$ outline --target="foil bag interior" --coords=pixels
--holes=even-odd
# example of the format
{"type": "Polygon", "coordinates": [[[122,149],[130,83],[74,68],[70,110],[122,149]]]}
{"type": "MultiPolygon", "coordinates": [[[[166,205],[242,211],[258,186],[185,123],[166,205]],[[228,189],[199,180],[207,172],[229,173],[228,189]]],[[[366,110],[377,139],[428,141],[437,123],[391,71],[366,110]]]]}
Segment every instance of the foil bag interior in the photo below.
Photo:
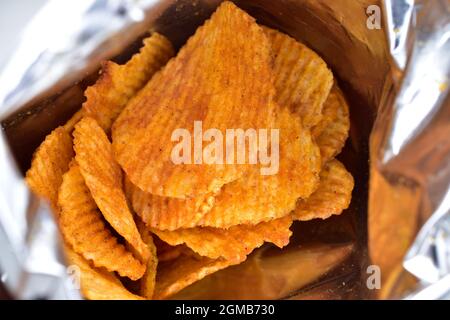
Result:
{"type": "MultiPolygon", "coordinates": [[[[351,206],[343,214],[323,221],[294,223],[292,243],[282,251],[268,245],[256,250],[243,264],[218,272],[187,288],[174,297],[186,299],[349,299],[372,298],[442,298],[450,293],[450,256],[450,104],[448,90],[450,67],[450,19],[449,2],[444,0],[417,1],[327,0],[244,0],[233,2],[256,18],[258,22],[281,30],[311,47],[328,63],[349,101],[351,118],[350,137],[340,158],[353,175],[356,181],[351,206]],[[381,271],[381,287],[367,285],[374,266],[381,271]]],[[[50,131],[67,120],[82,105],[84,89],[95,81],[100,61],[110,58],[122,63],[139,48],[140,38],[145,31],[154,30],[164,34],[179,48],[217,7],[219,0],[179,0],[103,1],[88,0],[72,2],[63,6],[56,1],[44,1],[22,28],[20,42],[10,49],[9,59],[0,66],[0,166],[0,267],[2,283],[14,298],[80,298],[78,291],[72,289],[61,250],[59,234],[46,203],[33,196],[24,184],[23,175],[30,164],[32,153],[50,131]]]]}

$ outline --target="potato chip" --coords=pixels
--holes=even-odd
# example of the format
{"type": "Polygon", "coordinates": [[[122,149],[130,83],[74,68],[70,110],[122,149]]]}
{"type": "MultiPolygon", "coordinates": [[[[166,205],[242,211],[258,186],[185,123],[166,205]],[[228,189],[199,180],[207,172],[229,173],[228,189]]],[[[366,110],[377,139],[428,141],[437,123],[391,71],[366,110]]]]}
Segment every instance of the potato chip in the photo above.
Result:
{"type": "Polygon", "coordinates": [[[322,113],[322,117],[320,121],[312,128],[311,127],[311,132],[314,139],[317,139],[324,130],[336,119],[339,108],[338,107],[338,103],[335,89],[337,85],[334,85],[331,90],[323,106],[322,113]]]}
{"type": "Polygon", "coordinates": [[[227,267],[241,262],[233,261],[229,261],[222,259],[213,259],[191,255],[182,255],[176,259],[162,263],[158,267],[154,299],[165,299],[175,294],[191,284],[211,274],[227,267]]]}
{"type": "Polygon", "coordinates": [[[33,192],[42,197],[46,198],[50,203],[53,211],[57,213],[59,211],[58,206],[58,191],[62,181],[62,176],[69,168],[69,164],[74,155],[72,138],[68,132],[62,127],[58,127],[53,132],[48,135],[36,151],[33,156],[31,167],[26,174],[26,182],[33,192]]]}
{"type": "Polygon", "coordinates": [[[180,229],[173,231],[164,231],[152,229],[155,234],[162,240],[172,245],[186,244],[192,250],[200,255],[214,259],[223,258],[230,261],[242,261],[251,252],[256,248],[261,246],[265,242],[271,242],[281,248],[289,243],[289,239],[292,233],[290,229],[292,222],[291,216],[287,216],[279,219],[254,225],[241,225],[235,226],[225,229],[206,227],[199,227],[187,229],[180,229]]]}
{"type": "Polygon", "coordinates": [[[83,105],[83,109],[85,116],[93,117],[107,133],[110,131],[112,124],[128,102],[151,78],[174,54],[174,50],[169,40],[156,32],[143,41],[143,46],[138,54],[135,54],[125,65],[119,65],[111,61],[105,62],[102,66],[102,73],[96,83],[85,91],[87,100],[83,105]]]}
{"type": "Polygon", "coordinates": [[[112,147],[105,133],[93,118],[85,117],[75,126],[74,137],[75,158],[80,167],[80,170],[90,191],[97,205],[108,223],[132,246],[144,263],[149,258],[149,249],[142,240],[128,206],[124,191],[122,187],[122,172],[113,155],[112,147]]]}
{"type": "Polygon", "coordinates": [[[165,251],[164,251],[160,254],[158,254],[158,259],[160,262],[164,262],[176,259],[178,257],[182,254],[182,246],[170,246],[171,248],[165,251]]]}
{"type": "Polygon", "coordinates": [[[328,95],[333,83],[333,76],[326,64],[316,53],[304,45],[287,35],[278,31],[264,27],[265,32],[270,40],[275,58],[274,65],[276,96],[276,101],[279,105],[288,107],[293,111],[298,112],[301,116],[304,124],[306,128],[310,128],[318,123],[321,119],[322,107],[328,95]]]}
{"type": "Polygon", "coordinates": [[[82,118],[84,114],[83,109],[79,110],[64,124],[64,128],[67,132],[71,133],[73,131],[74,127],[82,118]]]}
{"type": "Polygon", "coordinates": [[[155,245],[157,249],[158,261],[162,262],[172,260],[178,257],[183,251],[183,246],[181,245],[176,246],[172,246],[165,242],[161,240],[155,235],[154,240],[155,245]]]}
{"type": "Polygon", "coordinates": [[[87,260],[86,260],[80,255],[73,251],[69,246],[65,246],[65,253],[68,261],[69,267],[74,266],[80,269],[69,270],[74,272],[72,276],[76,277],[75,272],[80,272],[79,277],[81,287],[81,291],[84,297],[91,300],[141,300],[144,298],[133,294],[126,289],[115,275],[105,270],[92,267],[87,260]]]}
{"type": "Polygon", "coordinates": [[[268,128],[272,118],[274,106],[272,102],[274,93],[269,43],[263,31],[250,16],[230,2],[224,2],[204,25],[198,29],[176,56],[161,70],[127,106],[115,122],[112,132],[114,149],[118,160],[132,182],[142,190],[156,195],[183,198],[193,197],[217,190],[224,184],[240,177],[248,166],[240,164],[206,164],[192,142],[193,138],[199,140],[204,136],[194,131],[194,121],[201,121],[202,132],[211,129],[216,129],[222,133],[231,128],[268,128]],[[183,140],[193,152],[178,163],[172,162],[172,151],[183,140]],[[172,138],[177,129],[182,130],[184,140],[177,136],[180,141],[175,143],[172,138]]]}
{"type": "Polygon", "coordinates": [[[140,295],[148,299],[152,299],[153,297],[155,285],[157,268],[158,262],[157,253],[157,249],[152,236],[149,230],[145,227],[142,221],[139,226],[139,230],[142,238],[149,248],[150,252],[150,256],[147,262],[146,272],[140,281],[140,295]]]}
{"type": "Polygon", "coordinates": [[[253,167],[248,175],[224,186],[221,191],[216,197],[214,206],[200,221],[197,225],[221,228],[227,228],[234,225],[243,224],[255,224],[284,216],[294,209],[298,198],[307,198],[317,187],[321,162],[319,151],[308,130],[303,129],[299,116],[284,108],[278,111],[275,125],[279,130],[279,172],[274,175],[261,175],[258,165],[253,167]]]}
{"type": "Polygon", "coordinates": [[[307,199],[303,200],[299,200],[297,206],[292,215],[295,220],[305,221],[317,218],[325,219],[333,215],[338,215],[349,206],[351,200],[351,196],[354,185],[354,181],[352,175],[347,171],[342,163],[334,159],[326,164],[320,175],[320,183],[318,189],[307,199]]]}
{"type": "Polygon", "coordinates": [[[129,195],[129,199],[134,210],[144,223],[149,227],[157,228],[161,230],[173,230],[184,227],[195,226],[198,221],[211,209],[214,203],[214,193],[209,193],[195,198],[181,199],[157,196],[143,191],[133,185],[126,177],[125,181],[126,191],[129,195]]]}
{"type": "Polygon", "coordinates": [[[119,244],[116,237],[112,235],[103,221],[102,216],[97,207],[88,189],[80,172],[78,165],[74,162],[71,166],[68,172],[64,174],[62,183],[59,193],[59,204],[61,208],[60,217],[60,226],[63,236],[76,252],[82,254],[83,257],[93,262],[96,267],[103,267],[110,271],[117,271],[121,276],[128,277],[133,280],[141,278],[145,271],[145,266],[129,252],[128,252],[123,245],[119,244]]]}
{"type": "Polygon", "coordinates": [[[340,153],[348,136],[350,124],[349,112],[349,108],[346,102],[343,94],[337,86],[334,86],[331,91],[324,105],[323,112],[323,119],[317,126],[313,128],[313,134],[320,149],[323,163],[325,163],[340,153]]]}

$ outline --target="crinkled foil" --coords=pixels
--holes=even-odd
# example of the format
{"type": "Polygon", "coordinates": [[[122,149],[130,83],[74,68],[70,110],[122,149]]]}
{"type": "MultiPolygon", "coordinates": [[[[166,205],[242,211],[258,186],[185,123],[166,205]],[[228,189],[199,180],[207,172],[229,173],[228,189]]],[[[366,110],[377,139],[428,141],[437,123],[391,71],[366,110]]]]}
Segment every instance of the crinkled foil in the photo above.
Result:
{"type": "MultiPolygon", "coordinates": [[[[450,113],[448,94],[450,14],[448,1],[376,0],[243,0],[234,2],[255,17],[259,22],[286,32],[316,50],[328,63],[349,100],[351,111],[351,127],[350,138],[340,158],[356,179],[351,207],[340,216],[325,220],[294,224],[291,244],[281,251],[268,245],[256,251],[242,264],[217,273],[180,292],[175,298],[312,299],[403,298],[448,298],[450,267],[449,249],[450,113]],[[369,285],[372,267],[381,268],[381,289],[369,285]]],[[[62,257],[58,232],[47,205],[32,195],[23,182],[23,173],[29,167],[32,152],[52,129],[66,121],[83,103],[83,90],[94,81],[100,61],[109,57],[122,62],[138,48],[140,36],[149,29],[161,32],[179,47],[216,8],[221,0],[133,0],[88,0],[67,2],[40,0],[24,8],[10,8],[8,31],[18,35],[16,41],[5,41],[1,32],[2,51],[0,58],[0,120],[3,128],[0,132],[0,280],[14,298],[80,298],[73,286],[62,257]]],[[[0,12],[7,11],[0,3],[0,12]]]]}
{"type": "Polygon", "coordinates": [[[385,93],[372,134],[370,147],[371,167],[369,210],[369,243],[372,260],[381,266],[386,285],[381,292],[381,298],[407,296],[407,298],[433,299],[450,298],[450,154],[450,105],[449,88],[450,66],[450,2],[443,0],[415,1],[393,1],[385,1],[385,8],[390,50],[392,58],[392,85],[385,93]],[[413,275],[406,274],[405,269],[413,275]]]}

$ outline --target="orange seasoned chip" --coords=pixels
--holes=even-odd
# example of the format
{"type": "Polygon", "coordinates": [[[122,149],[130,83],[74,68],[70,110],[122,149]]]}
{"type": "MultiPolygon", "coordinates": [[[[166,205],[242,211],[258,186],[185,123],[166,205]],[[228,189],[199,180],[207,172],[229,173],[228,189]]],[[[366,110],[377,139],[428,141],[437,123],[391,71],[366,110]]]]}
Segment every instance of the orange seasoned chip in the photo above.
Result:
{"type": "Polygon", "coordinates": [[[175,259],[181,255],[182,253],[182,246],[173,246],[175,247],[170,246],[171,248],[164,251],[160,254],[158,254],[158,259],[160,262],[164,262],[169,261],[175,259]]]}
{"type": "Polygon", "coordinates": [[[144,44],[139,53],[135,54],[125,65],[119,65],[111,61],[104,63],[100,77],[95,84],[87,89],[85,93],[87,99],[83,106],[84,115],[92,117],[97,120],[100,126],[108,133],[111,128],[112,124],[128,102],[175,53],[170,41],[158,33],[154,33],[143,41],[144,44]]]}
{"type": "Polygon", "coordinates": [[[129,252],[125,248],[123,245],[119,244],[116,237],[112,235],[103,221],[102,216],[97,207],[88,189],[80,172],[78,165],[74,162],[71,166],[68,172],[64,174],[59,193],[60,219],[60,226],[63,236],[76,252],[81,254],[87,259],[93,262],[96,267],[103,267],[110,271],[117,271],[121,276],[125,276],[135,280],[141,278],[145,271],[145,266],[129,252]]]}
{"type": "Polygon", "coordinates": [[[154,299],[166,299],[180,291],[191,284],[211,274],[227,267],[242,262],[240,261],[229,261],[222,259],[216,259],[216,260],[205,257],[201,257],[193,255],[180,255],[177,259],[162,263],[158,267],[157,277],[155,290],[154,299]]]}
{"type": "Polygon", "coordinates": [[[79,110],[64,124],[64,128],[67,132],[71,133],[73,131],[74,127],[82,118],[84,114],[82,109],[80,110],[79,110]]]}
{"type": "Polygon", "coordinates": [[[114,274],[102,269],[96,268],[90,265],[89,262],[80,255],[73,251],[69,246],[65,246],[65,252],[69,266],[76,266],[77,269],[67,269],[73,272],[72,276],[79,277],[82,293],[85,298],[92,300],[142,300],[142,298],[129,292],[122,284],[118,278],[114,274]],[[75,273],[79,271],[79,275],[75,273]]]}
{"type": "Polygon", "coordinates": [[[154,236],[154,242],[157,249],[158,261],[160,262],[167,261],[175,259],[179,256],[186,250],[191,250],[186,247],[182,245],[174,246],[172,246],[158,238],[155,234],[154,236]]]}
{"type": "Polygon", "coordinates": [[[320,149],[323,163],[325,163],[340,153],[348,136],[350,124],[349,113],[349,109],[342,91],[335,85],[332,89],[323,107],[323,118],[317,126],[313,128],[312,132],[320,149]]]}
{"type": "Polygon", "coordinates": [[[135,223],[131,212],[128,206],[122,184],[122,172],[113,155],[112,147],[105,133],[93,118],[85,117],[75,126],[74,137],[75,158],[80,167],[80,170],[90,191],[97,205],[105,218],[109,223],[131,246],[137,253],[143,262],[149,258],[149,250],[142,240],[135,223]]]}
{"type": "Polygon", "coordinates": [[[70,162],[74,155],[72,138],[68,132],[62,127],[58,127],[51,133],[47,136],[38,149],[34,153],[31,167],[26,174],[26,182],[33,192],[42,197],[46,198],[50,203],[53,211],[58,212],[58,191],[61,184],[63,174],[68,170],[70,162]]]}
{"type": "Polygon", "coordinates": [[[158,260],[157,253],[157,249],[152,236],[149,230],[141,223],[139,226],[139,230],[141,234],[143,240],[149,248],[150,252],[150,256],[147,262],[146,270],[144,275],[140,281],[140,294],[147,299],[152,299],[153,297],[155,285],[158,260]]]}
{"type": "Polygon", "coordinates": [[[326,164],[320,175],[321,180],[318,189],[307,199],[303,200],[299,200],[297,206],[292,215],[294,220],[306,221],[316,218],[326,219],[332,215],[340,214],[345,209],[349,206],[351,200],[351,196],[354,185],[354,181],[352,176],[339,161],[334,159],[326,164]]]}
{"type": "Polygon", "coordinates": [[[193,226],[210,210],[214,203],[214,194],[210,193],[195,198],[183,199],[164,197],[150,194],[141,190],[135,186],[126,177],[125,184],[125,188],[133,209],[145,224],[149,227],[157,228],[161,230],[173,230],[184,227],[193,226]]]}
{"type": "Polygon", "coordinates": [[[255,224],[285,216],[295,208],[297,199],[306,198],[316,189],[319,179],[319,173],[321,165],[319,150],[315,144],[308,130],[303,128],[299,116],[294,114],[285,108],[277,112],[275,126],[279,131],[279,168],[278,173],[271,175],[262,175],[259,167],[255,166],[251,169],[250,173],[239,179],[224,186],[215,199],[214,207],[199,221],[198,225],[225,228],[240,224],[255,224]]]}
{"type": "Polygon", "coordinates": [[[112,131],[114,149],[118,160],[132,182],[142,190],[156,195],[183,198],[193,197],[217,190],[223,185],[242,176],[247,167],[243,164],[227,163],[217,155],[217,162],[212,165],[204,162],[193,142],[202,138],[200,131],[205,132],[210,129],[217,129],[220,133],[232,128],[268,128],[272,118],[274,106],[272,102],[274,94],[270,45],[261,27],[256,24],[254,19],[230,2],[224,2],[204,25],[200,27],[180,51],[130,102],[115,122],[112,131]],[[193,153],[180,156],[176,147],[185,142],[193,153]]]}
{"type": "Polygon", "coordinates": [[[48,199],[57,215],[69,263],[80,276],[82,294],[89,299],[168,299],[191,284],[217,271],[244,262],[249,254],[267,242],[282,248],[289,243],[292,221],[304,221],[338,215],[349,206],[354,185],[353,177],[335,157],[343,148],[350,127],[349,108],[327,65],[315,52],[296,40],[278,31],[258,25],[253,18],[229,1],[225,1],[186,43],[175,57],[172,45],[165,37],[156,33],[145,39],[141,51],[122,66],[110,61],[103,63],[101,75],[95,84],[85,91],[86,101],[67,123],[52,132],[36,151],[25,179],[35,193],[48,199]],[[233,149],[228,145],[231,132],[233,149]]]}
{"type": "Polygon", "coordinates": [[[326,64],[314,51],[287,35],[278,31],[264,27],[266,34],[270,40],[275,58],[274,65],[276,96],[276,101],[279,105],[288,107],[293,111],[298,112],[301,116],[304,124],[306,128],[310,128],[318,123],[321,119],[322,107],[328,95],[333,83],[333,76],[326,64]]]}
{"type": "Polygon", "coordinates": [[[162,231],[153,229],[153,232],[162,240],[172,245],[177,245],[184,244],[198,254],[204,256],[214,259],[223,258],[230,261],[241,261],[256,248],[260,247],[265,242],[269,242],[273,243],[279,247],[283,247],[289,243],[289,239],[292,233],[289,229],[293,221],[289,215],[288,216],[268,222],[264,222],[256,225],[241,225],[235,226],[225,229],[206,227],[198,227],[186,229],[180,229],[173,231],[162,231]]]}

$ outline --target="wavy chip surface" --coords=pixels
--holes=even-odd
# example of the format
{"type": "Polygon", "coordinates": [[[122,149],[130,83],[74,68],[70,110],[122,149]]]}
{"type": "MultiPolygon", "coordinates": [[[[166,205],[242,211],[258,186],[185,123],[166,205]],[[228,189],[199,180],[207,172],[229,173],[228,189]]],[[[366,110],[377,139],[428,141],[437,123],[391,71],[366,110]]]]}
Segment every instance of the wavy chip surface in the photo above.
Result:
{"type": "MultiPolygon", "coordinates": [[[[141,297],[133,294],[126,289],[115,275],[102,269],[98,269],[91,266],[87,260],[86,260],[80,255],[75,252],[69,247],[65,245],[65,252],[69,265],[69,267],[73,265],[80,269],[74,269],[70,271],[77,272],[79,271],[81,290],[84,297],[91,300],[142,300],[141,297]]],[[[76,277],[77,276],[74,272],[72,276],[76,277]]]]}
{"type": "Polygon", "coordinates": [[[84,112],[82,109],[80,109],[72,115],[72,116],[63,126],[66,131],[70,133],[72,132],[76,124],[83,118],[84,112]]]}
{"type": "Polygon", "coordinates": [[[133,247],[143,262],[147,260],[149,256],[149,251],[146,245],[141,238],[137,228],[132,214],[129,209],[123,188],[122,172],[113,155],[112,147],[106,135],[102,129],[93,118],[85,117],[75,126],[74,134],[74,140],[75,158],[80,167],[80,171],[84,178],[87,186],[91,192],[96,204],[109,224],[133,247]]]}
{"type": "Polygon", "coordinates": [[[184,249],[182,245],[176,246],[172,246],[165,242],[161,240],[156,236],[155,238],[154,236],[154,242],[157,249],[157,253],[158,259],[159,262],[168,261],[175,259],[182,254],[183,250],[184,249]]]}
{"type": "Polygon", "coordinates": [[[215,199],[214,194],[210,193],[193,198],[185,199],[181,199],[159,196],[148,193],[141,190],[126,179],[126,189],[133,209],[145,224],[149,227],[156,228],[162,230],[173,230],[193,226],[212,208],[215,199]]]}
{"type": "MultiPolygon", "coordinates": [[[[267,128],[270,123],[273,112],[272,98],[274,94],[269,43],[262,29],[256,24],[254,19],[230,2],[224,2],[204,25],[200,27],[176,56],[130,102],[114,124],[112,132],[114,149],[119,162],[133,183],[142,190],[156,195],[183,198],[193,197],[219,189],[222,185],[240,177],[247,168],[243,164],[192,164],[203,159],[194,154],[193,139],[189,142],[192,152],[187,163],[176,164],[172,161],[171,154],[178,141],[170,141],[175,129],[185,129],[193,137],[194,133],[194,121],[202,121],[203,132],[213,128],[222,131],[232,128],[267,128]]],[[[195,137],[202,138],[198,133],[195,137]]]]}
{"type": "Polygon", "coordinates": [[[259,166],[253,166],[249,174],[224,186],[215,199],[214,207],[199,221],[198,225],[222,228],[226,228],[240,224],[255,224],[284,216],[294,209],[298,198],[307,198],[317,187],[321,162],[319,151],[308,130],[304,129],[298,116],[285,108],[281,108],[277,113],[275,127],[279,129],[279,172],[274,175],[261,175],[259,166]]]}
{"type": "Polygon", "coordinates": [[[118,243],[117,239],[109,230],[103,221],[102,216],[84,181],[83,177],[77,164],[73,163],[67,173],[63,177],[63,181],[59,193],[59,204],[61,208],[60,217],[60,226],[63,236],[76,252],[83,255],[83,257],[93,262],[96,267],[103,267],[110,271],[117,271],[121,276],[128,277],[133,280],[141,278],[145,271],[145,266],[129,252],[125,248],[123,245],[118,243]]]}
{"type": "Polygon", "coordinates": [[[105,62],[102,66],[102,72],[97,82],[86,90],[85,95],[87,99],[83,106],[83,111],[85,116],[93,117],[107,133],[110,131],[113,121],[117,118],[128,102],[151,78],[174,54],[174,50],[169,40],[158,33],[154,33],[143,41],[143,47],[125,65],[119,65],[111,61],[105,62]]]}
{"type": "Polygon", "coordinates": [[[71,269],[79,273],[82,292],[87,299],[168,299],[191,284],[217,271],[243,262],[253,250],[269,242],[281,248],[289,244],[291,223],[341,214],[350,204],[354,180],[343,164],[333,158],[342,150],[350,130],[349,108],[343,94],[334,82],[332,72],[315,52],[296,40],[278,31],[258,25],[253,18],[229,1],[224,1],[175,56],[171,43],[163,36],[155,33],[144,40],[141,50],[122,66],[108,60],[102,66],[102,72],[96,83],[85,91],[86,101],[67,123],[53,131],[35,152],[26,180],[35,193],[48,199],[57,215],[71,269]],[[239,129],[231,150],[227,140],[230,129],[239,129]],[[248,148],[256,148],[258,157],[250,159],[248,148]],[[245,163],[242,162],[242,144],[246,147],[245,163]],[[268,151],[261,141],[266,132],[268,151]]]}
{"type": "Polygon", "coordinates": [[[341,152],[342,149],[348,136],[350,126],[349,107],[341,90],[335,85],[332,89],[323,107],[323,117],[321,121],[312,131],[318,145],[320,149],[323,163],[327,162],[341,152]]]}
{"type": "Polygon", "coordinates": [[[147,245],[150,251],[150,256],[147,262],[146,270],[144,275],[140,281],[140,295],[148,299],[152,299],[153,297],[156,279],[157,266],[158,264],[157,249],[152,236],[150,232],[141,222],[139,229],[143,240],[147,245]]]}
{"type": "Polygon", "coordinates": [[[31,167],[26,174],[26,181],[28,185],[34,193],[49,200],[52,208],[54,212],[58,213],[58,191],[62,181],[63,174],[69,169],[69,165],[74,154],[73,147],[72,138],[68,132],[62,127],[58,127],[48,135],[36,151],[33,156],[31,167]]]}
{"type": "Polygon", "coordinates": [[[162,240],[172,245],[186,244],[192,250],[200,255],[214,259],[223,258],[230,261],[241,261],[256,248],[260,247],[265,242],[271,242],[281,248],[288,244],[291,234],[290,227],[292,223],[292,217],[288,216],[279,219],[254,225],[240,225],[231,227],[228,229],[223,229],[207,227],[199,227],[187,229],[180,229],[173,231],[162,231],[154,229],[153,232],[162,240]]]}
{"type": "Polygon", "coordinates": [[[274,64],[275,83],[276,93],[276,102],[281,106],[285,106],[300,114],[306,128],[310,128],[318,123],[322,116],[322,108],[332,86],[333,82],[333,75],[322,58],[309,48],[287,35],[276,30],[264,27],[265,32],[270,40],[273,53],[275,57],[274,64]]]}
{"type": "Polygon", "coordinates": [[[342,163],[335,159],[326,164],[320,175],[320,183],[318,188],[308,199],[299,201],[292,215],[294,220],[298,220],[305,221],[317,218],[325,219],[333,215],[338,215],[349,206],[354,185],[354,181],[352,176],[346,169],[342,163]]]}
{"type": "Polygon", "coordinates": [[[158,267],[157,277],[154,298],[157,299],[166,299],[180,291],[191,284],[213,273],[232,265],[239,263],[235,261],[229,261],[222,259],[216,259],[216,260],[205,257],[200,257],[193,255],[182,255],[176,259],[161,264],[158,267]]]}

